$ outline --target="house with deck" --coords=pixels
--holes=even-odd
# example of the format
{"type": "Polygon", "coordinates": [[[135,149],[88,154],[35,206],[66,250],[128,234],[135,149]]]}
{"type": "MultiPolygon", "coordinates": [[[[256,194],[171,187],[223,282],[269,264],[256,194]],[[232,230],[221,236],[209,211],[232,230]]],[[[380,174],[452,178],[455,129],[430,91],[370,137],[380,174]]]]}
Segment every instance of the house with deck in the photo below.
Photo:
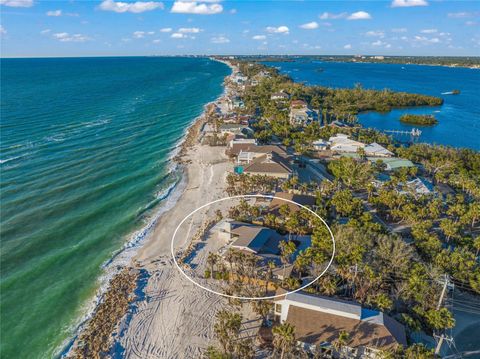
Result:
{"type": "MultiPolygon", "coordinates": [[[[347,343],[340,351],[349,358],[378,358],[381,350],[387,350],[407,345],[405,329],[399,322],[380,311],[364,308],[358,303],[335,298],[308,294],[304,292],[287,293],[274,301],[274,315],[277,323],[288,323],[295,327],[297,344],[312,353],[323,349],[333,349],[332,345],[339,337],[341,332],[346,332],[350,335],[347,343]]],[[[276,294],[284,294],[280,292],[276,294]]]]}
{"type": "Polygon", "coordinates": [[[289,121],[291,125],[298,126],[302,126],[307,125],[318,118],[317,114],[313,110],[309,108],[308,104],[302,100],[293,100],[290,105],[289,121]]]}

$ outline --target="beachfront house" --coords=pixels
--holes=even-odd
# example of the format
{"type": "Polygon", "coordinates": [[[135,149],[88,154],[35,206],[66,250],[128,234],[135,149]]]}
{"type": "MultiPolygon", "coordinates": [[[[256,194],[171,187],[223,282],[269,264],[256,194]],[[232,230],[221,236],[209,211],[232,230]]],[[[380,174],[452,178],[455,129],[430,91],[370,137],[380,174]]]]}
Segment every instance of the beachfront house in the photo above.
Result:
{"type": "Polygon", "coordinates": [[[379,351],[407,345],[406,339],[405,328],[394,319],[380,311],[364,308],[358,303],[322,296],[313,295],[302,292],[288,293],[276,299],[274,303],[274,315],[277,323],[288,323],[294,326],[298,345],[312,353],[323,348],[328,349],[333,349],[332,345],[339,337],[341,332],[346,331],[349,335],[349,339],[345,346],[339,350],[343,355],[352,358],[379,358],[379,351]]]}
{"type": "Polygon", "coordinates": [[[265,255],[269,254],[276,255],[280,254],[279,244],[284,238],[274,230],[266,227],[261,226],[229,219],[226,219],[218,224],[217,229],[218,234],[221,239],[228,243],[231,248],[259,255],[265,255]]]}
{"type": "Polygon", "coordinates": [[[287,159],[272,151],[253,158],[249,157],[252,153],[247,152],[238,156],[243,160],[245,160],[244,164],[237,165],[234,172],[255,175],[263,175],[288,180],[293,174],[293,170],[287,159]]]}
{"type": "Polygon", "coordinates": [[[248,125],[238,124],[221,124],[218,129],[221,135],[232,135],[246,137],[252,137],[254,133],[253,129],[251,129],[248,125]]]}

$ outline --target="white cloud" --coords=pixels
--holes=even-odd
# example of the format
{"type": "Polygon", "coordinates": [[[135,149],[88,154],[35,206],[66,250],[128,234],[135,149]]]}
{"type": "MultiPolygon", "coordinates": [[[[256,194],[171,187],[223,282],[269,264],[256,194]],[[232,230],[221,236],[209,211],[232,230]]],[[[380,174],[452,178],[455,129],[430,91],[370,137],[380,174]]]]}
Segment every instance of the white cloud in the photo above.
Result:
{"type": "Polygon", "coordinates": [[[395,33],[403,33],[407,32],[407,28],[392,28],[391,31],[395,33]]]}
{"type": "Polygon", "coordinates": [[[373,31],[368,31],[364,34],[367,36],[372,37],[377,37],[384,38],[385,36],[385,35],[384,31],[380,31],[380,30],[375,31],[371,30],[373,31]]]}
{"type": "Polygon", "coordinates": [[[198,33],[202,31],[202,29],[198,28],[182,28],[178,29],[178,32],[181,33],[198,33]]]}
{"type": "Polygon", "coordinates": [[[266,38],[266,36],[264,35],[256,35],[251,38],[254,40],[265,40],[266,38]]]}
{"type": "Polygon", "coordinates": [[[155,44],[161,43],[161,40],[159,39],[155,39],[151,42],[155,44]]]}
{"type": "Polygon", "coordinates": [[[309,30],[316,29],[320,26],[319,25],[317,22],[313,21],[314,22],[311,22],[300,25],[300,28],[309,30]]]}
{"type": "Polygon", "coordinates": [[[188,1],[184,0],[182,1],[175,1],[171,9],[172,14],[173,13],[198,14],[201,15],[209,15],[221,13],[223,10],[223,6],[215,2],[219,1],[206,1],[204,0],[199,2],[195,1],[188,1]]]}
{"type": "Polygon", "coordinates": [[[41,31],[40,30],[40,34],[44,35],[50,33],[51,30],[49,29],[45,29],[41,31]]]}
{"type": "Polygon", "coordinates": [[[87,36],[82,34],[70,34],[66,32],[61,32],[63,33],[57,33],[53,34],[53,38],[57,39],[58,41],[65,42],[84,42],[89,40],[91,39],[87,36]]]}
{"type": "Polygon", "coordinates": [[[0,0],[0,4],[3,5],[11,7],[29,7],[33,6],[33,0],[0,0]]]}
{"type": "Polygon", "coordinates": [[[236,14],[237,12],[237,10],[236,9],[232,9],[228,12],[230,12],[230,14],[236,14]]]}
{"type": "Polygon", "coordinates": [[[345,44],[343,48],[346,49],[351,49],[352,47],[352,45],[350,44],[346,44],[346,46],[345,44]]]}
{"type": "Polygon", "coordinates": [[[229,39],[224,36],[219,36],[217,37],[212,37],[211,40],[212,43],[220,44],[229,43],[230,41],[229,39]]]}
{"type": "Polygon", "coordinates": [[[428,6],[428,2],[425,0],[393,0],[391,4],[391,7],[409,7],[424,6],[428,6]]]}
{"type": "Polygon", "coordinates": [[[171,38],[179,39],[183,38],[186,38],[187,36],[182,33],[172,33],[171,38]]]}
{"type": "Polygon", "coordinates": [[[353,13],[346,18],[349,20],[367,20],[372,18],[370,14],[367,12],[363,11],[359,11],[354,13],[353,13]]]}
{"type": "Polygon", "coordinates": [[[439,31],[436,29],[424,29],[420,31],[421,33],[428,34],[436,33],[439,31]]]}
{"type": "Polygon", "coordinates": [[[62,15],[62,10],[53,10],[51,11],[47,11],[46,15],[49,16],[58,17],[62,15]]]}
{"type": "Polygon", "coordinates": [[[7,32],[5,28],[4,29],[3,25],[0,25],[0,35],[4,35],[8,33],[7,32]]]}
{"type": "Polygon", "coordinates": [[[382,46],[386,48],[390,48],[391,46],[391,44],[385,42],[380,40],[375,41],[370,44],[375,47],[379,47],[382,46]]]}
{"type": "Polygon", "coordinates": [[[164,33],[168,33],[172,31],[172,28],[163,28],[159,30],[161,31],[160,32],[164,33]]]}
{"type": "Polygon", "coordinates": [[[420,36],[416,35],[418,36],[414,36],[413,41],[416,42],[427,44],[432,44],[439,43],[441,42],[439,38],[435,37],[431,38],[429,38],[425,36],[420,36]]]}
{"type": "Polygon", "coordinates": [[[270,26],[266,28],[266,31],[270,33],[274,33],[289,34],[289,29],[287,26],[283,26],[275,27],[270,26]]]}
{"type": "Polygon", "coordinates": [[[136,31],[134,32],[133,33],[133,37],[139,39],[139,38],[143,38],[147,35],[153,35],[156,33],[153,31],[147,31],[149,32],[141,31],[136,31]]]}
{"type": "Polygon", "coordinates": [[[108,11],[112,11],[118,13],[123,13],[127,12],[134,13],[140,13],[157,9],[163,9],[164,7],[163,3],[159,2],[151,1],[146,2],[140,1],[135,2],[131,3],[125,2],[116,2],[113,0],[103,0],[99,7],[101,10],[108,11]]]}
{"type": "Polygon", "coordinates": [[[466,21],[465,24],[467,26],[473,26],[477,24],[475,21],[466,21]]]}
{"type": "Polygon", "coordinates": [[[323,20],[331,19],[329,20],[336,19],[342,19],[347,17],[349,15],[345,12],[336,14],[332,13],[324,12],[318,17],[323,20]]]}
{"type": "Polygon", "coordinates": [[[475,13],[467,12],[457,12],[453,13],[448,13],[447,16],[451,18],[467,18],[475,16],[475,13]]]}

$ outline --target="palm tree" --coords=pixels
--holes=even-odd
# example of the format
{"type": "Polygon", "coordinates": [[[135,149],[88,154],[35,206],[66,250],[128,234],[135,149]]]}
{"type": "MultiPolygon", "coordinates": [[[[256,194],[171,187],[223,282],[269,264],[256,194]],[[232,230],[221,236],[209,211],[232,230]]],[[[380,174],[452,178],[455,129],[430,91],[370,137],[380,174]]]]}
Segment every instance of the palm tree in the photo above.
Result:
{"type": "Polygon", "coordinates": [[[211,252],[208,254],[207,261],[208,265],[210,265],[211,269],[211,277],[213,278],[214,271],[214,267],[216,263],[217,263],[219,259],[219,255],[215,253],[211,252]]]}
{"type": "Polygon", "coordinates": [[[292,241],[288,241],[282,240],[279,245],[281,254],[281,260],[283,264],[283,276],[285,279],[286,271],[286,266],[290,261],[291,256],[295,253],[296,249],[295,245],[292,241]]]}
{"type": "MultiPolygon", "coordinates": [[[[345,345],[349,342],[350,338],[350,337],[349,333],[343,330],[341,332],[340,330],[339,336],[336,341],[334,341],[333,345],[336,351],[339,352],[340,352],[345,345]]],[[[340,353],[340,357],[343,357],[342,353],[340,353]]]]}
{"type": "Polygon", "coordinates": [[[295,344],[295,329],[290,323],[285,323],[274,327],[272,331],[273,333],[273,343],[275,350],[280,350],[280,359],[284,358],[286,353],[290,352],[293,348],[295,344]]]}

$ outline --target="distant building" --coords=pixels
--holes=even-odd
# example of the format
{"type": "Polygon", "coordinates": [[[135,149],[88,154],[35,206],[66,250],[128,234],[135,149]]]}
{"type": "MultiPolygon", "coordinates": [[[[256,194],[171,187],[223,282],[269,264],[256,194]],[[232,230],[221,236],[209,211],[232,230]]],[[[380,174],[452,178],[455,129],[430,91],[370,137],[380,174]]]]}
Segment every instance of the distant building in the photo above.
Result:
{"type": "Polygon", "coordinates": [[[336,136],[332,136],[329,140],[330,144],[330,148],[332,151],[348,153],[356,153],[361,147],[367,156],[378,157],[390,157],[394,155],[393,153],[382,146],[375,142],[367,145],[361,142],[350,139],[348,135],[344,134],[337,134],[336,136]]]}
{"type": "Polygon", "coordinates": [[[290,124],[296,126],[303,126],[308,124],[314,120],[316,120],[318,116],[314,111],[310,109],[305,101],[301,100],[293,100],[290,105],[290,109],[289,120],[290,124]]]}
{"type": "Polygon", "coordinates": [[[288,93],[281,91],[282,92],[277,92],[272,94],[270,98],[272,99],[270,100],[276,100],[274,101],[280,100],[285,101],[289,100],[290,96],[288,93]]]}
{"type": "Polygon", "coordinates": [[[327,150],[330,144],[329,142],[321,139],[318,140],[313,142],[312,145],[314,149],[314,150],[318,151],[322,151],[327,150]]]}
{"type": "Polygon", "coordinates": [[[295,327],[295,332],[298,344],[306,350],[312,352],[320,348],[329,348],[338,338],[342,331],[346,331],[349,335],[349,339],[343,350],[348,351],[348,358],[375,358],[380,350],[386,350],[407,345],[405,327],[392,318],[379,311],[363,308],[357,303],[328,297],[311,295],[303,292],[287,293],[287,294],[275,300],[274,314],[277,321],[281,323],[287,322],[295,327]]]}
{"type": "Polygon", "coordinates": [[[393,153],[382,146],[375,142],[365,146],[364,149],[366,155],[369,156],[386,157],[390,157],[394,155],[393,153]]]}
{"type": "Polygon", "coordinates": [[[384,162],[385,166],[385,170],[387,171],[391,171],[396,170],[400,168],[411,167],[417,167],[410,160],[399,158],[371,157],[367,157],[367,158],[370,162],[375,163],[378,161],[384,162]]]}

